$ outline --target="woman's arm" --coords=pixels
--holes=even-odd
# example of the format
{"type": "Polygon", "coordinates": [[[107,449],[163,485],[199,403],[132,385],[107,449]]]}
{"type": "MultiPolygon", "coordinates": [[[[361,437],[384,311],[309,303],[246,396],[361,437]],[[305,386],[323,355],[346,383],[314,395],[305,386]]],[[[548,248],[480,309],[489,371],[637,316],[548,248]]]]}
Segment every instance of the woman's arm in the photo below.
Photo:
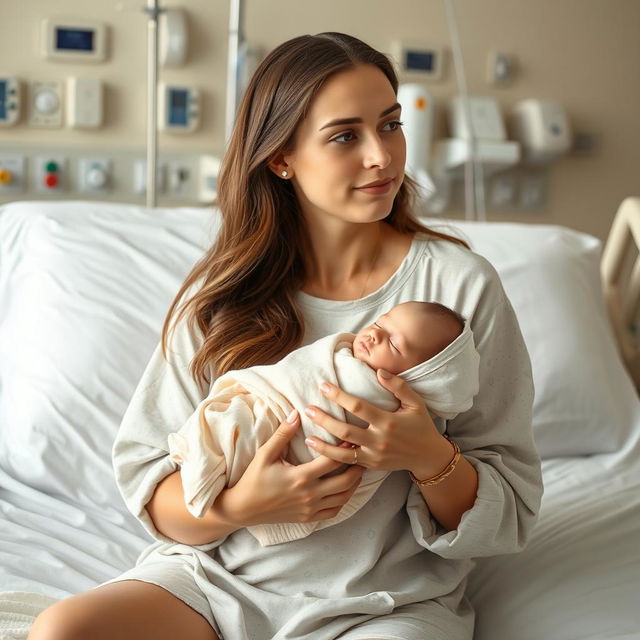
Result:
{"type": "Polygon", "coordinates": [[[151,499],[147,504],[146,508],[157,530],[166,537],[176,541],[191,545],[202,545],[224,537],[242,527],[242,523],[231,521],[228,501],[227,490],[223,490],[212,508],[207,512],[203,518],[197,518],[191,515],[185,505],[180,473],[176,471],[168,476],[158,484],[151,499]]]}
{"type": "Polygon", "coordinates": [[[299,416],[296,411],[292,423],[283,422],[265,444],[260,447],[238,483],[231,488],[223,490],[203,518],[195,518],[186,508],[179,470],[160,481],[146,507],[155,527],[163,536],[185,544],[204,545],[220,539],[239,529],[252,525],[280,522],[306,522],[333,518],[351,497],[361,479],[363,468],[355,465],[337,476],[325,478],[326,474],[339,468],[341,464],[323,456],[301,465],[292,465],[283,459],[285,448],[300,426],[299,416]]]}
{"type": "MultiPolygon", "coordinates": [[[[420,480],[435,476],[447,467],[453,456],[453,449],[450,442],[439,434],[421,397],[400,377],[384,378],[379,371],[378,379],[381,384],[395,395],[400,402],[400,407],[394,412],[384,411],[332,385],[323,394],[369,424],[368,428],[362,429],[337,420],[315,408],[314,422],[322,426],[335,436],[358,446],[358,462],[368,468],[392,470],[409,470],[420,480]]],[[[447,531],[456,529],[464,513],[473,506],[476,498],[478,483],[477,473],[471,464],[461,456],[454,472],[439,484],[429,487],[421,487],[421,491],[432,515],[447,531]]],[[[354,457],[352,452],[328,444],[316,438],[307,439],[307,444],[322,454],[345,463],[353,462],[354,457]]]]}
{"type": "MultiPolygon", "coordinates": [[[[452,473],[436,485],[419,487],[432,515],[445,530],[449,531],[457,529],[463,514],[472,508],[477,496],[478,484],[478,475],[475,469],[462,454],[452,473]]],[[[430,448],[432,454],[429,458],[427,466],[423,462],[420,467],[411,470],[415,477],[421,480],[434,477],[448,466],[453,457],[454,450],[449,440],[438,434],[430,448]]]]}

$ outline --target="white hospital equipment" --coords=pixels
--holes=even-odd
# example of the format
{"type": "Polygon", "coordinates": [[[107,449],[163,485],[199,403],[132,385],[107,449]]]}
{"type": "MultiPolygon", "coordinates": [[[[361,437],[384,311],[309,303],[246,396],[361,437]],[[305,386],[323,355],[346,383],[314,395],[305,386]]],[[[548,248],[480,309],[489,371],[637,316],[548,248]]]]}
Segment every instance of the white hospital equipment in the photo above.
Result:
{"type": "Polygon", "coordinates": [[[397,98],[402,108],[402,118],[406,142],[406,157],[405,170],[418,184],[420,188],[421,208],[432,195],[435,190],[434,184],[429,174],[429,162],[433,132],[434,108],[434,101],[431,95],[423,83],[407,83],[399,85],[398,89],[397,98]]]}
{"type": "Polygon", "coordinates": [[[512,113],[512,121],[514,136],[520,143],[523,151],[523,159],[529,164],[548,164],[569,151],[571,144],[571,130],[566,109],[559,103],[550,100],[526,99],[514,106],[512,113]]]}
{"type": "Polygon", "coordinates": [[[183,66],[186,62],[188,46],[188,34],[186,16],[185,12],[181,9],[177,8],[168,8],[160,15],[159,22],[159,45],[160,64],[164,67],[176,67],[183,66]]]}

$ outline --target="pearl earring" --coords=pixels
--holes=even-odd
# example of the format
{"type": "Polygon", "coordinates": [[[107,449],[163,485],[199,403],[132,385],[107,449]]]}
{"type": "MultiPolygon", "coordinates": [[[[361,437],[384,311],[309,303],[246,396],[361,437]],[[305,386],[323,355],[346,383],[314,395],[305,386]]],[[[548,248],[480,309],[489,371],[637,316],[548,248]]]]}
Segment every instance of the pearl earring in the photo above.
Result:
{"type": "Polygon", "coordinates": [[[288,172],[285,170],[284,169],[281,173],[281,174],[283,177],[287,177],[288,176],[288,172]]]}

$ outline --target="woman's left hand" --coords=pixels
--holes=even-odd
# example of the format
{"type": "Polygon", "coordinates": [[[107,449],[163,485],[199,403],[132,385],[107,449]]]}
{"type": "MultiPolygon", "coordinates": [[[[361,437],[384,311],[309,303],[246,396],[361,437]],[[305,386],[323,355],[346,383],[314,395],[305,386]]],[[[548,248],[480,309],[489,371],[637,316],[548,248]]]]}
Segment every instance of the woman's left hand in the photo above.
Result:
{"type": "MultiPolygon", "coordinates": [[[[394,413],[383,410],[328,383],[321,385],[322,394],[370,425],[364,428],[338,420],[314,406],[307,408],[306,412],[310,419],[338,438],[359,447],[357,454],[357,464],[370,469],[389,470],[415,470],[424,468],[429,456],[429,451],[441,437],[438,432],[421,397],[400,377],[386,373],[390,378],[383,377],[382,370],[378,370],[377,378],[381,385],[393,393],[400,402],[399,408],[394,413]]],[[[334,460],[352,465],[355,460],[353,449],[342,446],[335,446],[317,438],[308,438],[305,442],[317,452],[334,460]]]]}

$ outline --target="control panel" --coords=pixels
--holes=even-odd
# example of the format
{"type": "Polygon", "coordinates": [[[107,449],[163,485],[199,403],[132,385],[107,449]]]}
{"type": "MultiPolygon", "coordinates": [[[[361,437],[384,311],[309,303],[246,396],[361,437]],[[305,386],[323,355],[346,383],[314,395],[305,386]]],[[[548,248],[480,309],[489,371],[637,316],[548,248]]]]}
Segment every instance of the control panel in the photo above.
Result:
{"type": "MultiPolygon", "coordinates": [[[[97,150],[93,146],[90,153],[79,147],[57,148],[48,152],[41,147],[27,148],[23,145],[12,149],[3,145],[0,151],[0,203],[16,200],[50,198],[84,198],[136,203],[144,203],[146,192],[146,157],[144,149],[121,150],[113,148],[97,150]]],[[[215,199],[220,159],[212,154],[167,152],[158,157],[156,187],[159,204],[176,205],[191,205],[201,203],[209,203],[215,199]]]]}

